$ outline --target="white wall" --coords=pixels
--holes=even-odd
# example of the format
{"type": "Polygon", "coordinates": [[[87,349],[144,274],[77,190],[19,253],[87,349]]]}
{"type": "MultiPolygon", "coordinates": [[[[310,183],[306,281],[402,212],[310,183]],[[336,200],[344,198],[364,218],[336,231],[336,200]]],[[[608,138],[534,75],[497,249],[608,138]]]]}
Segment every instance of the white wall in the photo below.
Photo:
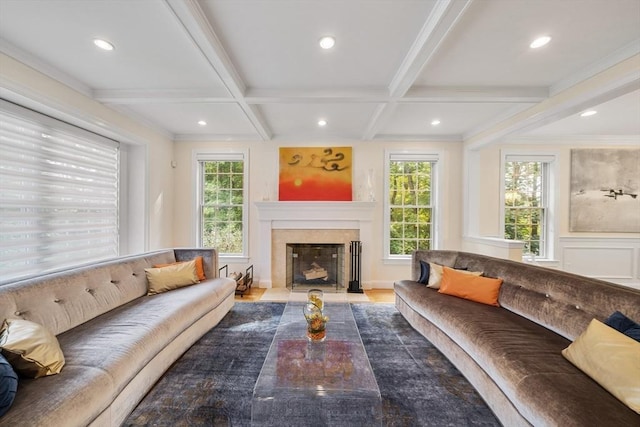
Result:
{"type": "Polygon", "coordinates": [[[122,167],[131,167],[124,175],[130,179],[124,190],[128,197],[123,202],[127,218],[123,221],[121,233],[129,237],[124,243],[123,254],[173,246],[173,215],[174,193],[173,172],[170,163],[173,158],[173,141],[168,137],[147,127],[123,114],[108,108],[85,95],[7,56],[0,53],[0,96],[10,101],[114,139],[127,145],[122,167]]]}
{"type": "MultiPolygon", "coordinates": [[[[573,271],[590,271],[588,257],[584,257],[585,267],[575,264],[582,258],[573,256],[565,263],[562,255],[568,247],[582,246],[612,253],[633,247],[631,262],[621,280],[633,283],[640,282],[640,249],[636,249],[640,233],[577,233],[569,231],[569,196],[570,148],[582,146],[598,147],[597,141],[543,142],[496,144],[466,153],[472,167],[463,167],[461,143],[355,141],[346,143],[244,142],[173,142],[171,138],[93,100],[89,97],[5,55],[0,54],[0,97],[128,144],[123,157],[128,183],[124,189],[126,217],[121,226],[126,237],[123,254],[176,246],[190,246],[195,245],[193,161],[193,150],[248,149],[250,158],[250,201],[277,200],[278,146],[305,146],[348,145],[353,147],[354,163],[354,197],[358,200],[369,169],[374,170],[377,207],[374,219],[374,229],[379,230],[379,239],[371,250],[376,259],[371,275],[374,287],[390,287],[393,281],[410,275],[409,263],[391,263],[383,261],[383,205],[384,151],[390,149],[437,151],[442,154],[442,169],[439,237],[442,249],[462,249],[463,212],[466,220],[465,234],[473,238],[500,236],[500,156],[503,149],[531,150],[532,153],[554,151],[558,153],[558,195],[555,260],[549,265],[573,271]],[[174,159],[178,163],[175,169],[170,165],[174,159]]],[[[255,208],[250,207],[249,252],[250,258],[259,247],[255,208]]],[[[482,241],[474,240],[471,244],[482,250],[482,241]]],[[[229,266],[240,270],[247,265],[229,266]]]]}
{"type": "MultiPolygon", "coordinates": [[[[404,143],[369,141],[360,141],[328,144],[324,142],[315,143],[275,142],[183,142],[175,143],[175,158],[177,165],[175,172],[174,237],[174,243],[178,246],[190,246],[195,244],[195,192],[194,151],[211,151],[248,150],[250,170],[249,178],[250,214],[249,264],[229,265],[230,271],[241,271],[256,260],[256,251],[260,247],[257,214],[253,201],[277,200],[278,150],[280,146],[351,146],[353,150],[353,178],[354,200],[366,200],[359,190],[366,187],[366,177],[369,169],[373,169],[376,201],[376,208],[372,227],[379,233],[371,252],[376,258],[369,276],[373,278],[373,288],[391,287],[395,279],[410,278],[410,262],[388,263],[383,262],[384,240],[383,231],[383,201],[384,157],[386,149],[396,149],[437,151],[441,153],[440,165],[442,172],[441,192],[440,239],[444,249],[460,249],[462,229],[461,143],[404,143]]],[[[256,276],[260,277],[260,272],[256,270],[256,276]]]]}
{"type": "Polygon", "coordinates": [[[552,225],[555,231],[554,242],[555,250],[552,258],[549,262],[541,261],[543,265],[561,269],[602,279],[632,286],[640,285],[640,253],[637,247],[640,233],[615,233],[571,232],[569,228],[570,174],[571,148],[627,148],[631,145],[637,145],[638,141],[630,140],[628,145],[619,145],[603,144],[593,140],[574,140],[570,142],[560,140],[554,141],[533,141],[526,143],[521,142],[496,144],[476,150],[471,155],[482,166],[474,168],[477,172],[468,178],[470,190],[478,193],[472,198],[467,198],[469,212],[476,212],[480,219],[475,227],[470,227],[468,235],[475,238],[486,236],[490,237],[501,236],[500,221],[500,167],[502,151],[529,153],[533,154],[546,153],[553,153],[557,155],[556,182],[556,222],[552,225]],[[623,254],[625,266],[620,268],[619,274],[613,274],[611,268],[594,268],[594,257],[586,254],[597,254],[596,258],[605,259],[619,259],[618,254],[623,254]]]}

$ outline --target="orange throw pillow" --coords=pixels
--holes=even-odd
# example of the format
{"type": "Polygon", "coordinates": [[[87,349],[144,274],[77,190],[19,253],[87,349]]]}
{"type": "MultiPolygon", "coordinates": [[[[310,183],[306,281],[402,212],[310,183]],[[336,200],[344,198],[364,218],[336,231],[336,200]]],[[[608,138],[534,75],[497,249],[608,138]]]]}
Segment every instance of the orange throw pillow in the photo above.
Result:
{"type": "Polygon", "coordinates": [[[499,291],[503,280],[499,278],[498,279],[479,276],[475,276],[458,272],[448,267],[444,267],[442,280],[440,288],[438,292],[462,298],[481,303],[500,307],[498,301],[499,291]]]}
{"type": "MultiPolygon", "coordinates": [[[[199,281],[202,281],[206,279],[203,266],[203,257],[198,255],[195,259],[196,263],[195,262],[196,268],[196,272],[199,281]]],[[[172,265],[179,264],[180,264],[187,261],[182,261],[184,262],[167,263],[154,265],[154,268],[160,268],[172,265]]]]}

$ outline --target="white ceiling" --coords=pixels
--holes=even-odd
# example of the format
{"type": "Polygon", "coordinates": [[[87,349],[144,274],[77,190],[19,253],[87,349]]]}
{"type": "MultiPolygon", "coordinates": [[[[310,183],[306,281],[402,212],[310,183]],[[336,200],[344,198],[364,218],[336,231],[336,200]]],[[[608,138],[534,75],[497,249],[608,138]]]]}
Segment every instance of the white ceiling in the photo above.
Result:
{"type": "Polygon", "coordinates": [[[545,140],[557,137],[640,137],[640,0],[80,0],[0,0],[0,51],[50,75],[101,102],[161,130],[177,140],[278,140],[283,141],[404,140],[488,142],[506,137],[545,140]],[[329,34],[336,37],[336,48],[325,52],[318,45],[319,37],[329,34]],[[91,41],[97,37],[107,39],[117,47],[111,53],[98,50],[91,41]],[[527,46],[539,35],[552,35],[551,43],[535,51],[527,46]],[[596,116],[581,118],[577,114],[587,108],[599,110],[596,116]],[[321,117],[329,122],[323,129],[316,125],[321,117]],[[437,127],[430,124],[435,118],[442,122],[437,127]],[[198,120],[207,120],[207,126],[198,126],[198,120]]]}

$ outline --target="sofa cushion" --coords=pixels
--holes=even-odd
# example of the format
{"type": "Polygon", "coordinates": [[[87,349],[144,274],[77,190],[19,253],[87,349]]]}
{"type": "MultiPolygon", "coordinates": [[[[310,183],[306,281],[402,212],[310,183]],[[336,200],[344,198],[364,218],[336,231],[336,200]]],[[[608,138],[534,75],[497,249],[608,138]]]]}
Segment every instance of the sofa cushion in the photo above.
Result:
{"type": "Polygon", "coordinates": [[[199,319],[207,314],[235,292],[235,283],[230,279],[225,278],[205,281],[195,286],[184,287],[167,292],[139,299],[117,308],[92,321],[77,327],[59,336],[60,342],[67,354],[67,365],[94,367],[106,371],[115,381],[114,386],[117,393],[157,354],[170,342],[199,319]]]}
{"type": "Polygon", "coordinates": [[[0,333],[0,345],[2,353],[20,375],[30,378],[38,378],[59,373],[65,364],[65,359],[56,337],[41,325],[27,320],[12,319],[4,321],[0,333]]]}
{"type": "Polygon", "coordinates": [[[610,316],[606,319],[604,323],[609,326],[626,335],[640,342],[640,324],[637,323],[630,319],[622,313],[617,311],[610,316]]]}
{"type": "Polygon", "coordinates": [[[165,267],[155,268],[146,268],[145,272],[148,282],[148,290],[147,295],[153,295],[186,286],[198,283],[199,282],[196,270],[196,260],[186,262],[176,263],[165,267]]]}
{"type": "Polygon", "coordinates": [[[481,303],[495,306],[499,306],[498,297],[502,279],[497,279],[477,276],[463,271],[457,271],[444,266],[442,282],[438,292],[462,298],[481,303]]]}
{"type": "Polygon", "coordinates": [[[2,417],[10,408],[15,398],[18,384],[18,376],[8,361],[0,354],[0,417],[2,417]]]}
{"type": "Polygon", "coordinates": [[[563,356],[590,377],[640,415],[640,343],[595,319],[593,319],[586,330],[568,347],[562,351],[563,356]]]}

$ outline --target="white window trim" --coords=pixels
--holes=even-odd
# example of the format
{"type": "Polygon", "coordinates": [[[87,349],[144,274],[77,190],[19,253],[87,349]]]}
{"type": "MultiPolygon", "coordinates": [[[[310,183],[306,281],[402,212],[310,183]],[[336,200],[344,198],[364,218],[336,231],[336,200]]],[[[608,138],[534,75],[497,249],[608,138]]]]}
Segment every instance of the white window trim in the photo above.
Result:
{"type": "MultiPolygon", "coordinates": [[[[501,151],[500,162],[500,228],[501,234],[504,238],[505,220],[505,185],[506,161],[512,161],[525,162],[530,161],[534,161],[547,163],[547,180],[544,195],[547,206],[546,211],[545,226],[544,230],[545,234],[544,238],[546,243],[545,253],[545,257],[536,257],[535,262],[552,263],[556,262],[556,251],[558,247],[558,214],[557,216],[559,190],[557,190],[558,178],[558,160],[559,154],[554,151],[541,151],[506,149],[501,151]]],[[[530,254],[523,254],[523,261],[530,261],[530,254]]]]}
{"type": "Polygon", "coordinates": [[[243,243],[242,254],[238,255],[225,255],[219,254],[219,261],[221,265],[228,263],[249,263],[249,197],[250,193],[249,184],[249,149],[243,149],[237,150],[194,150],[192,154],[193,175],[192,179],[193,183],[192,206],[194,206],[193,219],[193,241],[195,246],[200,247],[201,243],[200,238],[201,234],[200,211],[200,197],[202,186],[202,177],[200,165],[200,161],[242,160],[244,164],[243,171],[244,192],[243,205],[243,243]]]}
{"type": "Polygon", "coordinates": [[[437,249],[441,247],[441,235],[440,231],[442,206],[441,193],[439,190],[439,184],[441,181],[441,174],[444,169],[443,162],[444,157],[442,152],[438,150],[419,151],[417,150],[399,150],[385,149],[384,173],[383,234],[383,252],[382,256],[384,264],[400,264],[405,265],[411,261],[411,255],[390,255],[390,223],[389,212],[390,206],[389,199],[390,195],[389,191],[390,163],[392,160],[421,161],[429,161],[434,163],[432,171],[432,184],[431,188],[433,209],[432,222],[432,249],[437,249]]]}

